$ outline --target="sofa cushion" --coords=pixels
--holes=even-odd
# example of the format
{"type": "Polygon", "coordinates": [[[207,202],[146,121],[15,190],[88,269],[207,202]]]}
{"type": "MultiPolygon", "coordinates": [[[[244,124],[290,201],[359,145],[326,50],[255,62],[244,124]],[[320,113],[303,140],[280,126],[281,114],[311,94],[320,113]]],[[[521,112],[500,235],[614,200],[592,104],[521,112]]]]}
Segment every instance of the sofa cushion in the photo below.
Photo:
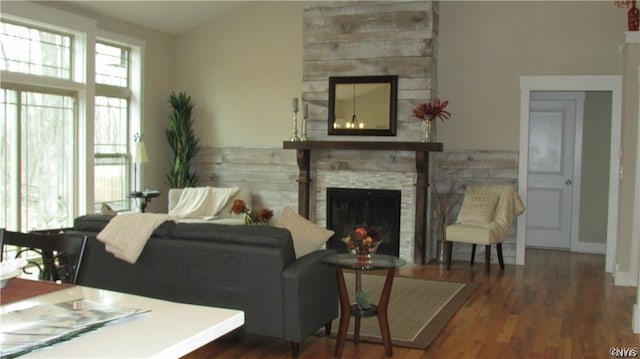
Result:
{"type": "Polygon", "coordinates": [[[297,258],[301,257],[320,248],[323,244],[327,242],[334,233],[334,231],[318,226],[298,214],[290,208],[286,207],[275,226],[288,229],[291,233],[293,241],[294,249],[297,258]]]}

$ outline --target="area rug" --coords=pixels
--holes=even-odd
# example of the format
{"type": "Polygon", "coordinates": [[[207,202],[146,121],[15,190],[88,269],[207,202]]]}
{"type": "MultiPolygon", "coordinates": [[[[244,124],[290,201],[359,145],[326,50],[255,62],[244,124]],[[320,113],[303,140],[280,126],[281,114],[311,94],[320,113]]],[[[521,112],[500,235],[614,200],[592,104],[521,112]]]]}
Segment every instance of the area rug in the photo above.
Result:
{"type": "MultiPolygon", "coordinates": [[[[414,348],[427,348],[434,339],[477,288],[478,284],[471,284],[425,280],[412,278],[395,277],[392,288],[388,311],[390,331],[393,345],[414,348]]],[[[382,342],[377,317],[370,317],[361,319],[360,340],[370,342],[382,342]]],[[[362,274],[362,289],[370,294],[373,303],[377,304],[386,276],[362,274]]],[[[350,292],[349,296],[353,303],[355,296],[355,276],[351,273],[345,273],[345,281],[350,292]]],[[[351,318],[348,333],[348,338],[352,338],[355,318],[351,318]]],[[[335,320],[332,330],[332,336],[337,334],[339,320],[335,320]]]]}

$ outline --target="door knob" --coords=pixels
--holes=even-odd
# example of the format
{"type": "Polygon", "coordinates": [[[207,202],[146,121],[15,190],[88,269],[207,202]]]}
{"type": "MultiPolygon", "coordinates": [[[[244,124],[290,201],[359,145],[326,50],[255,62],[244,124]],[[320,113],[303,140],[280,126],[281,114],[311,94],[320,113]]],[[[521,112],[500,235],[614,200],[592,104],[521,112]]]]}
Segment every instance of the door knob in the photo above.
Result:
{"type": "Polygon", "coordinates": [[[572,183],[573,182],[569,179],[568,178],[565,182],[566,185],[571,185],[572,183]]]}

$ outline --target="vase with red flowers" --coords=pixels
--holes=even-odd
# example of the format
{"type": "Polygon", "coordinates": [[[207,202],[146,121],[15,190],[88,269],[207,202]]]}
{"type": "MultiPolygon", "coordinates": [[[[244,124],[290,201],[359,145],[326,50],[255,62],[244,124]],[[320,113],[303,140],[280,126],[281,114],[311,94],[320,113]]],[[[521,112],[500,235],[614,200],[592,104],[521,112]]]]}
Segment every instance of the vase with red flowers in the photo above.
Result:
{"type": "Polygon", "coordinates": [[[412,112],[412,116],[422,121],[423,127],[423,133],[422,142],[435,142],[435,120],[438,119],[444,121],[450,118],[451,114],[447,111],[445,109],[448,104],[448,101],[441,101],[437,96],[429,102],[421,104],[415,107],[412,112]]]}
{"type": "Polygon", "coordinates": [[[636,0],[621,0],[613,2],[619,7],[628,9],[627,16],[627,25],[628,31],[639,31],[640,25],[640,9],[637,8],[636,4],[636,0]]]}

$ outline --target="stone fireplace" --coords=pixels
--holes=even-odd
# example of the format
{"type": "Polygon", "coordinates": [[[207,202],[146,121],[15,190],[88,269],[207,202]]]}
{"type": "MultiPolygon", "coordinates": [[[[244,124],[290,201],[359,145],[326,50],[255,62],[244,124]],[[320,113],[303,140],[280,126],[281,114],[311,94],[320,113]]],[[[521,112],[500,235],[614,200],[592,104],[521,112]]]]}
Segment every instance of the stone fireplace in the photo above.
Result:
{"type": "Polygon", "coordinates": [[[400,232],[399,249],[400,257],[415,263],[425,263],[427,258],[427,195],[429,172],[429,154],[433,151],[442,151],[442,143],[346,141],[303,141],[291,142],[287,141],[282,144],[285,149],[295,149],[299,169],[298,184],[298,207],[299,213],[320,225],[327,225],[327,188],[361,188],[385,190],[395,190],[400,192],[400,232]]]}
{"type": "Polygon", "coordinates": [[[442,150],[442,146],[425,151],[402,146],[420,140],[421,127],[420,122],[411,117],[411,111],[418,104],[424,102],[437,93],[437,71],[438,9],[437,1],[395,1],[356,2],[334,1],[313,1],[305,3],[303,30],[303,102],[309,105],[309,116],[307,121],[308,137],[316,142],[363,142],[361,147],[344,150],[341,146],[314,151],[314,155],[306,157],[304,151],[297,151],[298,167],[307,168],[307,172],[301,170],[298,180],[301,187],[307,187],[307,191],[298,190],[299,211],[321,225],[326,224],[326,187],[396,190],[401,191],[400,226],[400,256],[411,262],[424,262],[426,254],[426,212],[428,157],[429,150],[442,150]],[[327,131],[329,78],[333,76],[379,76],[393,75],[398,77],[397,112],[397,130],[395,136],[329,136],[327,131]],[[386,147],[377,143],[387,143],[395,147],[386,147]]]}

